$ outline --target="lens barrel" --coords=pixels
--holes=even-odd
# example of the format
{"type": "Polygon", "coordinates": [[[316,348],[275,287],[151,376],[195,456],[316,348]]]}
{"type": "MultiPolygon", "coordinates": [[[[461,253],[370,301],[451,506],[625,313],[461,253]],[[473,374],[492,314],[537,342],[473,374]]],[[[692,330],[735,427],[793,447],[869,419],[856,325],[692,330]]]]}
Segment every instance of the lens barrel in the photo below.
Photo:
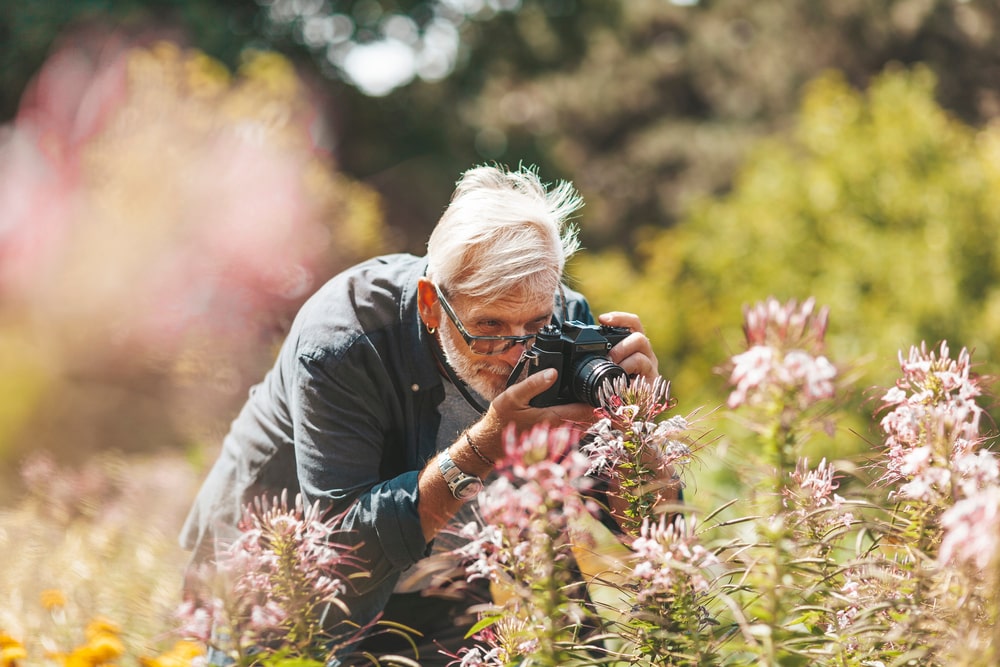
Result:
{"type": "Polygon", "coordinates": [[[623,368],[603,357],[597,356],[589,356],[582,359],[574,366],[572,375],[571,388],[574,398],[595,407],[600,407],[600,390],[604,383],[626,375],[623,368]]]}

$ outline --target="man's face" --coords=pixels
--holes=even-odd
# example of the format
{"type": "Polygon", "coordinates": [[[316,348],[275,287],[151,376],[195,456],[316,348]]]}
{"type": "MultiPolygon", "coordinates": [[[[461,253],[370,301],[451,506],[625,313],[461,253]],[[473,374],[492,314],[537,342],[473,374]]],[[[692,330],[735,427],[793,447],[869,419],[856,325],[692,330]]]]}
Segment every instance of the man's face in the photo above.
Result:
{"type": "MultiPolygon", "coordinates": [[[[535,333],[551,321],[554,297],[551,293],[538,294],[518,293],[486,303],[459,296],[448,296],[448,300],[462,324],[470,334],[485,336],[515,336],[535,333]]],[[[447,360],[461,380],[490,402],[504,390],[509,376],[525,348],[524,344],[517,344],[500,354],[488,356],[473,353],[457,328],[441,309],[440,341],[447,360]]]]}

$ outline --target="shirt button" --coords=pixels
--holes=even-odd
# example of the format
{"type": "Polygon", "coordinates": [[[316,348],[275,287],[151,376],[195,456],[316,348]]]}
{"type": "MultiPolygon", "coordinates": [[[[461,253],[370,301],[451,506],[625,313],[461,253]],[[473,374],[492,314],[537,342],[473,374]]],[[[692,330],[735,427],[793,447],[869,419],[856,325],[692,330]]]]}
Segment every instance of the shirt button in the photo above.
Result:
{"type": "Polygon", "coordinates": [[[418,384],[415,383],[411,385],[411,389],[414,393],[415,392],[419,391],[420,388],[418,384]]]}

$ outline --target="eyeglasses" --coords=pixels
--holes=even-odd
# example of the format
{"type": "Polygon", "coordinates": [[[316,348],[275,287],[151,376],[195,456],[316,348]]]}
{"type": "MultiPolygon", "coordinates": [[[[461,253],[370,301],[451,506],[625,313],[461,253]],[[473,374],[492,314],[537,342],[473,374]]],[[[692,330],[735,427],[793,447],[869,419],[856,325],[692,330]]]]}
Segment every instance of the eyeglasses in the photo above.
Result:
{"type": "Polygon", "coordinates": [[[439,287],[435,284],[435,291],[444,310],[470,348],[473,353],[481,355],[500,355],[515,345],[520,344],[529,345],[537,335],[531,334],[519,336],[482,336],[470,334],[461,322],[439,287]]]}

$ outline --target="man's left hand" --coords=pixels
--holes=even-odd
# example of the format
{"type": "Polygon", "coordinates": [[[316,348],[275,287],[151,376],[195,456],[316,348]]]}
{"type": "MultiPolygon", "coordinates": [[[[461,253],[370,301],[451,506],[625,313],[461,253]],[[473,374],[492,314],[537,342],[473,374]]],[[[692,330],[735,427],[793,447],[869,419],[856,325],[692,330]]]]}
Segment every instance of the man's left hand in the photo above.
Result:
{"type": "Polygon", "coordinates": [[[620,327],[627,327],[632,330],[631,334],[611,349],[609,353],[609,359],[620,366],[631,376],[641,375],[651,384],[658,376],[658,361],[652,349],[651,342],[645,334],[641,321],[636,314],[618,311],[613,311],[599,315],[598,320],[600,324],[620,327]]]}

